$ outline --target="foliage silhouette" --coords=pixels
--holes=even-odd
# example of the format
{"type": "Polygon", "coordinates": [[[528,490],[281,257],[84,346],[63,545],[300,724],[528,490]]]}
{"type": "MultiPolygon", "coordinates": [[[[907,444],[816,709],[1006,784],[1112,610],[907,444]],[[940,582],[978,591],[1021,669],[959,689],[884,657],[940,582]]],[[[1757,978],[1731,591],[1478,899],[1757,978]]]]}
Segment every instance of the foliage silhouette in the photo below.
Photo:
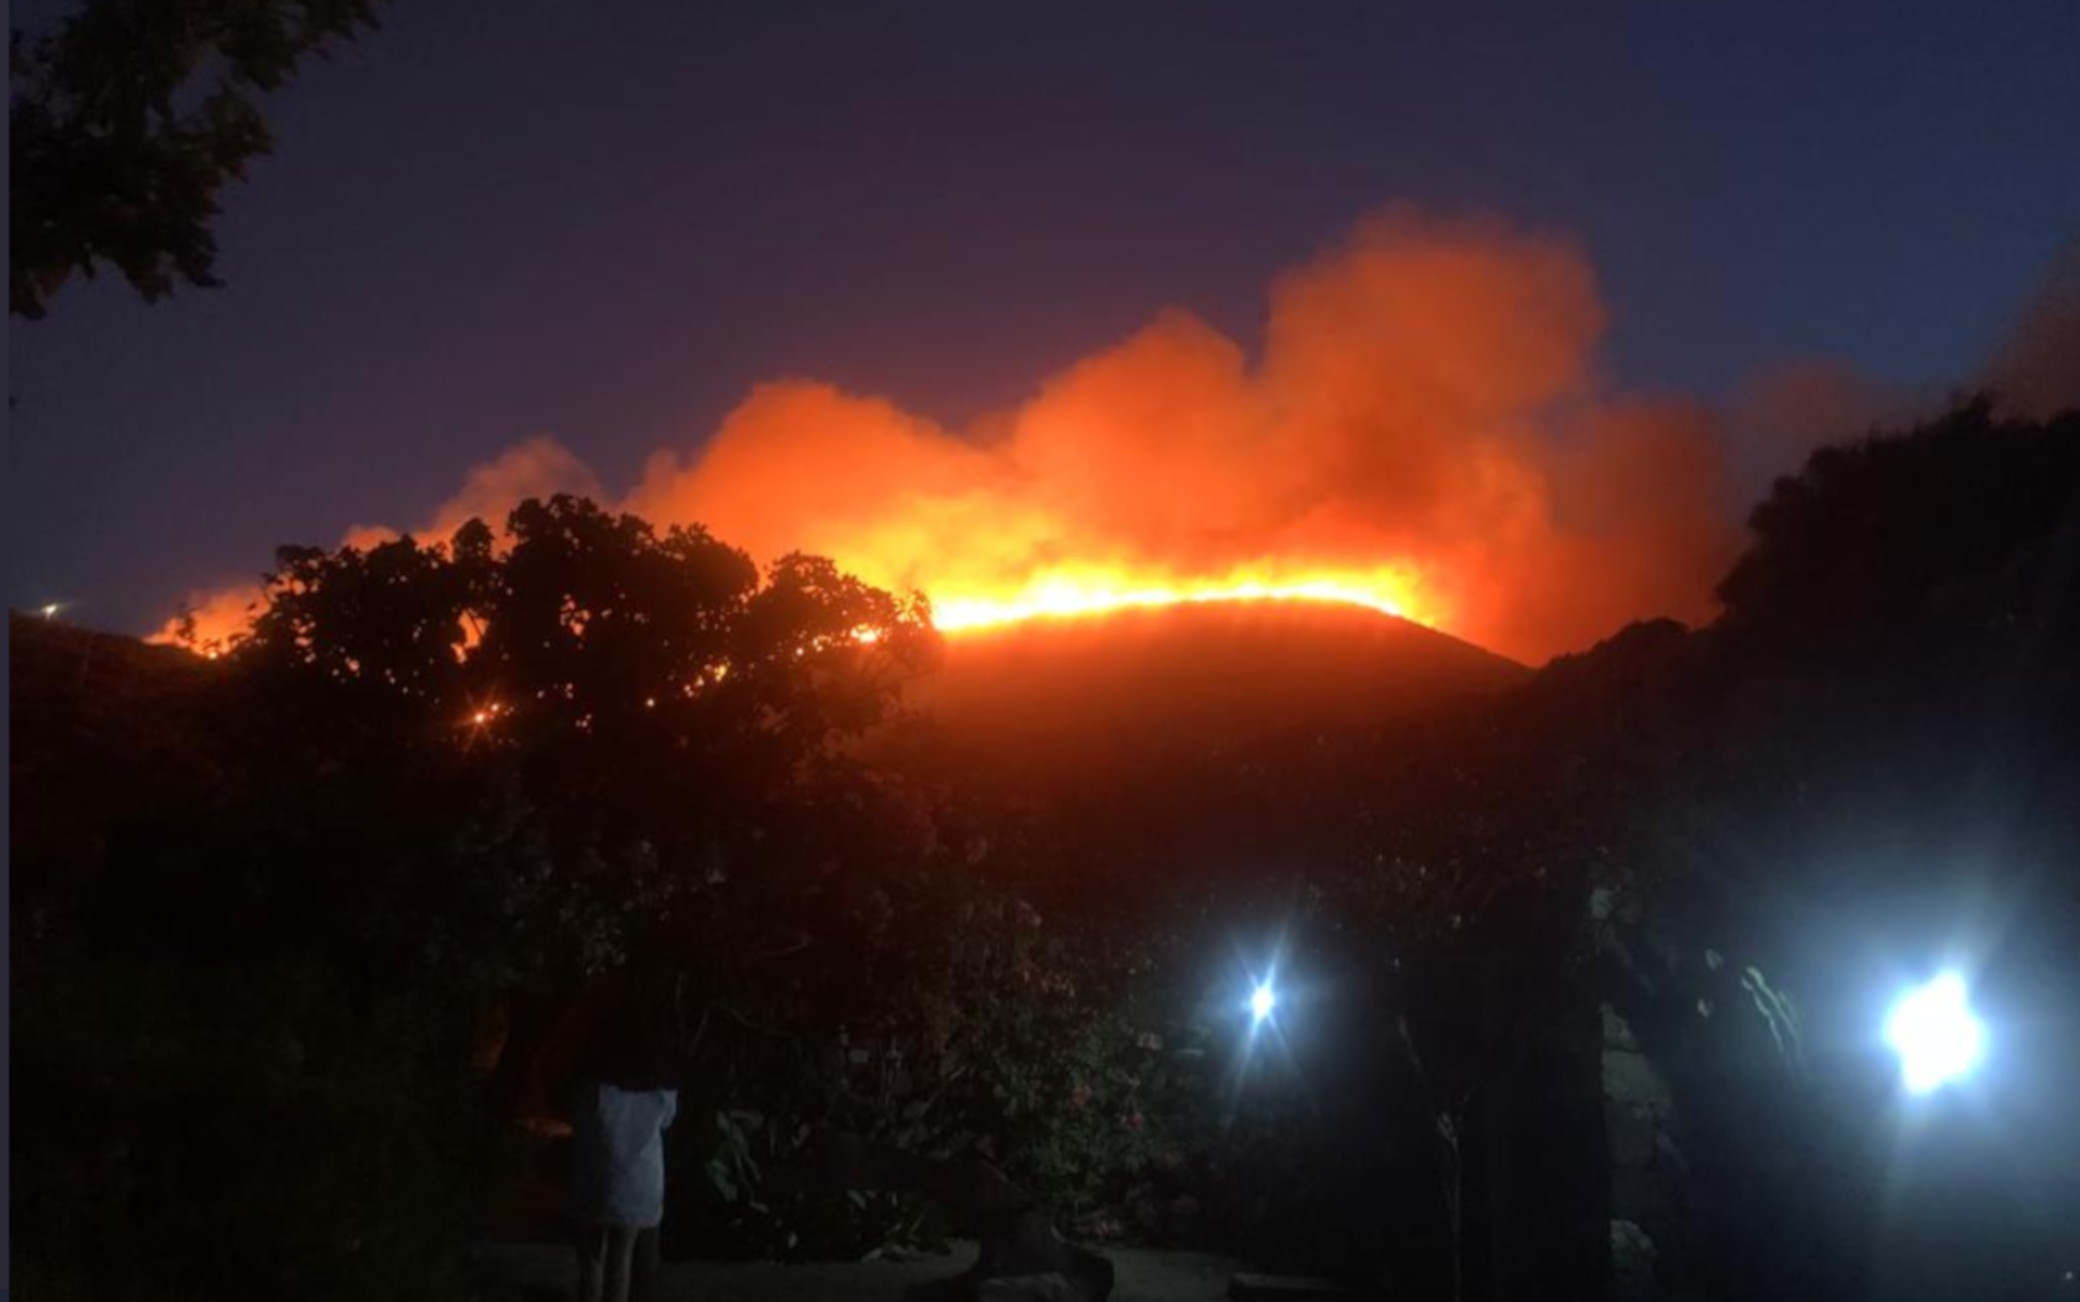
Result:
{"type": "MultiPolygon", "coordinates": [[[[1855,1174],[1883,1064],[1840,1061],[1865,932],[1939,936],[1978,894],[2017,902],[1988,980],[2069,989],[2080,899],[2069,865],[2080,842],[2080,621],[2080,418],[2014,423],[1970,403],[1917,430],[1819,454],[1763,506],[1712,627],[1643,623],[1502,691],[1391,719],[1143,737],[1094,781],[1033,780],[932,759],[929,727],[903,720],[904,686],[938,654],[926,609],[798,557],[761,571],[700,530],[659,531],[575,498],[525,504],[503,527],[336,551],[284,550],[254,633],[214,665],[22,620],[15,665],[17,1082],[47,1104],[92,1097],[20,1156],[55,1195],[21,1224],[21,1247],[48,1262],[72,1224],[145,1216],[153,1281],[215,1286],[183,1227],[236,1220],[268,1150],[382,1153],[329,1190],[290,1179],[257,1225],[297,1240],[299,1269],[408,1295],[470,1222],[452,1180],[488,1195],[500,1168],[445,1108],[474,1085],[509,1116],[554,1048],[559,1009],[602,974],[637,966],[668,990],[689,1067],[671,1252],[858,1253],[887,1233],[924,1233],[911,1208],[798,1198],[774,1182],[804,1124],[827,1122],[926,1154],[987,1150],[1084,1234],[1219,1244],[1279,1266],[1500,1293],[1579,1278],[1610,1235],[1594,1172],[1597,1005],[1614,1003],[1684,1091],[1684,1157],[1707,1196],[1693,1252],[1732,1293],[1835,1297],[1856,1282],[1825,1244],[1864,1246],[1855,1174]],[[1288,1076],[1225,1094],[1234,1019],[1203,978],[1242,932],[1289,931],[1292,967],[1330,990],[1288,1076]],[[188,1142],[167,1099],[176,1080],[219,1137],[253,1114],[251,1147],[188,1142]],[[1476,1250],[1488,1208],[1553,1237],[1518,1239],[1502,1268],[1476,1250]],[[366,1103],[316,1115],[230,1102],[279,1079],[290,1097],[366,1103]],[[1789,1073],[1766,1005],[1798,1008],[1805,1071],[1789,1073]],[[1501,1126],[1531,1173],[1512,1187],[1483,1158],[1501,1126]],[[185,1220],[157,1202],[188,1173],[212,1194],[185,1220]],[[1593,1106],[1562,1124],[1537,1109],[1583,1081],[1593,1106]],[[891,722],[917,728],[919,751],[856,744],[891,722]],[[353,1240],[387,1234],[382,1275],[353,1240]],[[386,1181],[411,1195],[397,1206],[363,1193],[386,1181]]],[[[106,1260],[98,1296],[137,1296],[145,1276],[106,1260]]]]}
{"type": "Polygon", "coordinates": [[[51,32],[33,37],[16,28],[10,32],[10,315],[34,319],[45,316],[50,300],[74,274],[92,276],[101,264],[113,265],[148,303],[180,286],[216,287],[214,225],[222,188],[272,149],[272,137],[255,98],[284,84],[304,60],[375,27],[377,0],[85,0],[51,32]]]}

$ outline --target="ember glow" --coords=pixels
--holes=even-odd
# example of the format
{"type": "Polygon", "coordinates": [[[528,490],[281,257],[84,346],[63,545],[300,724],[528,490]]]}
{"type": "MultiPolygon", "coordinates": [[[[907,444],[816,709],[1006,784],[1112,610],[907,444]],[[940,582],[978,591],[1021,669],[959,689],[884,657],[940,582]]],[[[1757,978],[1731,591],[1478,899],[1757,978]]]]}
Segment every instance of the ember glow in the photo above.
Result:
{"type": "MultiPolygon", "coordinates": [[[[417,534],[439,539],[472,514],[493,522],[524,495],[583,492],[660,525],[698,524],[764,562],[794,551],[823,555],[875,586],[929,597],[938,626],[953,633],[1021,620],[1220,600],[1342,602],[1412,619],[1527,662],[1583,647],[1639,617],[1703,619],[1736,540],[1716,424],[1699,403],[1608,393],[1596,357],[1606,319],[1587,260],[1572,242],[1490,221],[1444,222],[1396,208],[1361,223],[1347,239],[1273,281],[1262,337],[1251,347],[1176,309],[1047,379],[1020,405],[956,430],[882,399],[799,378],[757,385],[712,434],[655,453],[633,488],[614,502],[577,457],[550,439],[529,440],[476,470],[417,534]]],[[[194,598],[203,640],[235,628],[257,591],[194,598]]],[[[364,526],[349,537],[370,542],[389,533],[364,526]]]]}
{"type": "Polygon", "coordinates": [[[1032,619],[1092,616],[1123,610],[1190,604],[1259,601],[1306,602],[1354,605],[1427,624],[1439,622],[1437,610],[1417,597],[1418,586],[1410,576],[1396,571],[1358,572],[1317,577],[1260,579],[1240,576],[1139,585],[1133,575],[1096,570],[1053,574],[1007,595],[953,592],[933,600],[935,626],[951,634],[1032,619]]]}
{"type": "Polygon", "coordinates": [[[1606,321],[1586,259],[1571,242],[1489,221],[1443,222],[1400,208],[1362,222],[1347,239],[1273,281],[1262,338],[1250,347],[1184,311],[1163,311],[1138,331],[1047,379],[1021,405],[957,431],[882,399],[803,379],[759,385],[694,453],[659,452],[627,500],[634,513],[656,521],[696,521],[763,558],[797,549],[828,556],[877,586],[925,592],[941,627],[958,632],[1022,619],[1196,601],[1284,599],[1349,602],[1410,618],[1526,661],[1585,646],[1638,617],[1703,618],[1736,541],[1716,427],[1700,404],[1607,393],[1595,355],[1606,321]]]}

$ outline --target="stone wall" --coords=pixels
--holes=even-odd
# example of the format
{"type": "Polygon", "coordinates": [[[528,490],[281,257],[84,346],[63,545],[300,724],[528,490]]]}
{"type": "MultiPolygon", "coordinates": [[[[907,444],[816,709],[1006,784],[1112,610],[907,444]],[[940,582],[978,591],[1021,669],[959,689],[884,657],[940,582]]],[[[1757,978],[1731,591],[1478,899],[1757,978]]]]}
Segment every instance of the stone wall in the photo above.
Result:
{"type": "Polygon", "coordinates": [[[1686,1206],[1689,1179],[1672,1092],[1664,1073],[1646,1053],[1626,1020],[1605,1003],[1601,1008],[1601,1079],[1609,1190],[1610,1296],[1618,1302],[1658,1302],[1690,1295],[1683,1286],[1690,1258],[1686,1206]]]}
{"type": "MultiPolygon", "coordinates": [[[[1481,1209],[1469,1247],[1486,1261],[1469,1264],[1466,1298],[1515,1302],[1574,1302],[1598,1295],[1605,1274],[1608,1186],[1603,1141],[1599,1043],[1594,1006],[1560,999],[1530,1019],[1498,1019],[1497,1039],[1514,1037],[1510,1069],[1489,1084],[1478,1120],[1479,1152],[1468,1194],[1481,1209]]],[[[1535,973],[1512,972],[1516,984],[1489,1005],[1520,1010],[1536,1006],[1529,991],[1551,992],[1535,973]]]]}

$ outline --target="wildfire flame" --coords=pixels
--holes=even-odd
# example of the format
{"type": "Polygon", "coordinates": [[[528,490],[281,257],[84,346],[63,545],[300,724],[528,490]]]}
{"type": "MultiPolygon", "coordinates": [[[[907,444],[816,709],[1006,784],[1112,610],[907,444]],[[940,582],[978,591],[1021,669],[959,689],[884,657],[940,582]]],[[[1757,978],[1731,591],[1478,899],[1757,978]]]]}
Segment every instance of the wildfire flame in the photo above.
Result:
{"type": "MultiPolygon", "coordinates": [[[[1427,591],[1411,570],[1397,568],[1265,576],[1239,573],[1209,579],[1145,578],[1128,570],[1090,567],[1060,571],[996,590],[965,583],[925,594],[931,601],[933,626],[951,637],[1031,620],[1099,617],[1116,612],[1184,605],[1255,602],[1348,605],[1432,627],[1449,627],[1447,604],[1427,591]]],[[[243,634],[255,604],[263,599],[258,590],[243,591],[194,612],[194,640],[181,642],[214,661],[243,634]]],[[[479,727],[491,721],[493,711],[477,710],[470,720],[479,727]]],[[[879,639],[875,630],[860,630],[856,639],[867,644],[879,639]]],[[[152,640],[174,642],[171,631],[162,630],[152,640]]],[[[473,627],[463,650],[481,640],[473,627]]]]}
{"type": "MultiPolygon", "coordinates": [[[[439,540],[472,515],[496,523],[522,497],[582,492],[662,526],[697,523],[764,562],[796,550],[829,557],[868,583],[929,597],[938,627],[955,634],[1009,623],[1187,603],[1281,601],[1350,604],[1413,620],[1528,662],[1587,645],[1635,618],[1703,619],[1737,540],[1714,417],[1698,403],[1609,393],[1596,354],[1606,319],[1587,260],[1572,242],[1487,221],[1443,222],[1393,209],[1360,224],[1349,239],[1273,281],[1262,339],[1250,348],[1188,313],[1171,311],[1050,378],[1018,407],[952,430],[882,399],[803,379],[761,384],[691,451],[661,450],[617,503],[569,450],[537,438],[478,468],[417,535],[439,540]]],[[[204,642],[239,628],[258,592],[202,594],[194,620],[204,642]]],[[[387,532],[364,527],[349,540],[371,542],[387,532]]]]}
{"type": "Polygon", "coordinates": [[[1189,604],[1269,601],[1349,604],[1426,624],[1436,621],[1431,608],[1417,597],[1417,584],[1405,573],[1389,570],[1261,579],[1240,575],[1194,581],[1147,582],[1120,571],[1086,570],[1058,572],[1003,593],[961,589],[933,596],[934,623],[943,631],[957,634],[1031,619],[1094,616],[1125,610],[1189,604]]]}

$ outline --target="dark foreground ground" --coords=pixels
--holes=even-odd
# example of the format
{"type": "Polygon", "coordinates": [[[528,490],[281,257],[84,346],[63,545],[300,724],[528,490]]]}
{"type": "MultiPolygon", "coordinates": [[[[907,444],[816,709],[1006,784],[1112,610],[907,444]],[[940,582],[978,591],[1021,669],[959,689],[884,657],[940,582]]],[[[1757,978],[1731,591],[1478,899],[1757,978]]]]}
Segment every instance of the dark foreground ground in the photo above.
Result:
{"type": "MultiPolygon", "coordinates": [[[[673,1263],[662,1266],[654,1302],[898,1302],[907,1287],[962,1270],[974,1259],[973,1245],[957,1245],[954,1254],[911,1261],[786,1266],[758,1264],[673,1263]]],[[[1121,1249],[1107,1253],[1117,1271],[1114,1296],[1124,1302],[1209,1302],[1226,1297],[1228,1285],[1238,1263],[1210,1255],[1121,1249]]],[[[491,1252],[511,1299],[572,1295],[576,1267],[567,1249],[550,1245],[500,1245],[491,1252]]]]}

